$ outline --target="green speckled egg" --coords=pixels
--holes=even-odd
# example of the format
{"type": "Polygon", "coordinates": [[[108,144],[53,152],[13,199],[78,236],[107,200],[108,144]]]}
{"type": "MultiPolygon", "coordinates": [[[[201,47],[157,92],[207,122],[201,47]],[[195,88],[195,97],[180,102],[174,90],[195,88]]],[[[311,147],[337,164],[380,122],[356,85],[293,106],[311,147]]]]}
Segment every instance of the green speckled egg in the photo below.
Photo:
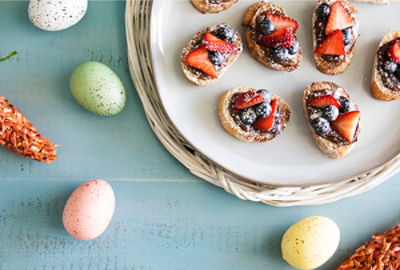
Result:
{"type": "Polygon", "coordinates": [[[117,114],[124,108],[126,101],[126,91],[120,79],[110,68],[103,64],[98,62],[89,62],[82,64],[75,69],[70,80],[70,87],[73,95],[77,102],[83,106],[83,107],[92,112],[100,115],[109,116],[117,114]]]}

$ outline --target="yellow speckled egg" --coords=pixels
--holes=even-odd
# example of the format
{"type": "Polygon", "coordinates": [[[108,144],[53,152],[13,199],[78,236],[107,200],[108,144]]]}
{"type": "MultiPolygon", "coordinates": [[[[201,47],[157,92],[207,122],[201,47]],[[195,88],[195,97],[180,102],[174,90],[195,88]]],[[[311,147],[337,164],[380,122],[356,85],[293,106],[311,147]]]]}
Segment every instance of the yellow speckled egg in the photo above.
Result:
{"type": "Polygon", "coordinates": [[[283,236],[281,244],[282,256],[290,265],[297,269],[308,270],[314,269],[325,263],[335,252],[338,246],[340,239],[340,232],[338,227],[335,222],[328,218],[319,216],[314,216],[303,219],[290,227],[283,236]]]}
{"type": "Polygon", "coordinates": [[[105,231],[109,224],[113,215],[115,207],[115,196],[112,188],[106,181],[96,179],[84,183],[77,188],[70,196],[64,208],[63,215],[63,223],[66,230],[72,237],[78,240],[90,240],[96,238],[105,231]]]}

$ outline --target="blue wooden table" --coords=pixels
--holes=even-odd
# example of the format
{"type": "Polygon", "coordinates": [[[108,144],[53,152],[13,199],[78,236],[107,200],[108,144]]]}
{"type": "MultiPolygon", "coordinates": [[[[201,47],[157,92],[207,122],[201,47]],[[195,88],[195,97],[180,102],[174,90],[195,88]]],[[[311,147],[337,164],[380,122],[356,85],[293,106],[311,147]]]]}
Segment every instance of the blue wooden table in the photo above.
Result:
{"type": "Polygon", "coordinates": [[[37,29],[30,22],[27,15],[28,1],[0,1],[0,57],[16,49],[19,54],[7,62],[0,63],[0,93],[24,112],[41,132],[58,144],[59,159],[51,165],[37,163],[11,153],[6,149],[0,148],[0,270],[21,269],[123,269],[292,269],[282,259],[280,253],[280,239],[287,228],[299,219],[312,215],[322,215],[335,219],[341,230],[341,242],[336,255],[320,269],[332,270],[375,232],[387,230],[400,222],[399,174],[368,193],[327,205],[314,207],[277,208],[257,203],[242,201],[228,194],[221,189],[193,176],[164,149],[150,129],[128,72],[124,25],[124,1],[90,1],[88,12],[82,21],[71,29],[56,33],[48,33],[37,29]],[[96,240],[85,242],[73,240],[63,229],[61,218],[63,207],[70,193],[81,183],[92,178],[102,178],[110,182],[116,194],[116,211],[108,230],[96,240]],[[115,117],[105,118],[91,114],[77,104],[70,93],[68,81],[73,69],[84,61],[100,61],[112,68],[121,78],[127,88],[128,100],[125,110],[115,117]]]}

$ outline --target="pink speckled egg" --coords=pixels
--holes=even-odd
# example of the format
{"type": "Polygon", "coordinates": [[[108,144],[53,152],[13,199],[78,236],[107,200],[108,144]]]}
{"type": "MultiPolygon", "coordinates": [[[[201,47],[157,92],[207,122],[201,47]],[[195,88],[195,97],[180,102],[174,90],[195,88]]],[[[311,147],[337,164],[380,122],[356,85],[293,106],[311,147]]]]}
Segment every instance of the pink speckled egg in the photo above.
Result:
{"type": "Polygon", "coordinates": [[[109,224],[113,215],[115,207],[115,196],[112,188],[106,181],[95,179],[84,183],[77,188],[70,196],[64,208],[63,215],[63,223],[66,230],[72,237],[78,240],[91,240],[97,237],[105,231],[109,224]]]}

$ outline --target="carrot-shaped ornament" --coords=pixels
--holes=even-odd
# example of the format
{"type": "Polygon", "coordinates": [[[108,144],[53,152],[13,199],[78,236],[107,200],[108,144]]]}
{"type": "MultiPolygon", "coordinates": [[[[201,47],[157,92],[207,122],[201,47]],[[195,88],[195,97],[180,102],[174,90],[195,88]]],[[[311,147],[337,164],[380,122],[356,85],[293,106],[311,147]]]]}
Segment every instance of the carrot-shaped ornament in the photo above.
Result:
{"type": "Polygon", "coordinates": [[[371,241],[367,242],[359,248],[356,251],[350,258],[337,268],[337,270],[396,270],[400,269],[400,224],[391,229],[391,230],[384,233],[378,233],[373,236],[371,241]]]}
{"type": "Polygon", "coordinates": [[[27,117],[11,104],[9,104],[7,99],[1,96],[0,97],[0,144],[8,147],[11,151],[40,162],[52,163],[57,157],[56,153],[55,146],[51,141],[39,134],[37,130],[27,118],[27,117]]]}

